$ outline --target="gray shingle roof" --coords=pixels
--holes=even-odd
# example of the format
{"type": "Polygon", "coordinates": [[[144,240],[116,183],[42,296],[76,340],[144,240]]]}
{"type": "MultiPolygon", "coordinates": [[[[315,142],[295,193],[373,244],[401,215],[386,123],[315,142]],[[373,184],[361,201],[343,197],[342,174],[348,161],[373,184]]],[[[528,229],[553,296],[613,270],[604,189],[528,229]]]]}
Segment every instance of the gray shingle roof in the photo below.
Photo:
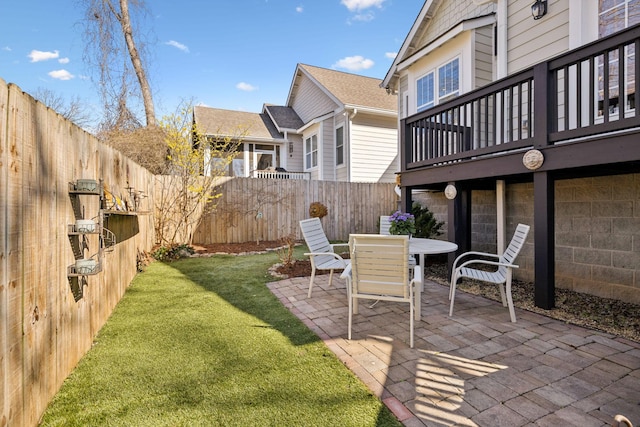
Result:
{"type": "Polygon", "coordinates": [[[281,129],[298,129],[304,125],[304,123],[297,114],[291,107],[270,105],[265,105],[265,108],[274,121],[276,125],[281,129]]]}
{"type": "Polygon", "coordinates": [[[374,78],[312,66],[305,64],[299,64],[299,67],[308,73],[322,86],[342,103],[348,106],[358,106],[377,109],[393,111],[397,111],[397,96],[388,94],[385,89],[380,87],[382,80],[374,78]]]}
{"type": "Polygon", "coordinates": [[[199,132],[206,135],[217,135],[238,136],[242,134],[246,137],[265,139],[282,139],[282,135],[277,130],[267,115],[260,113],[252,113],[240,111],[219,109],[201,106],[195,106],[194,111],[195,122],[198,126],[199,132]]]}

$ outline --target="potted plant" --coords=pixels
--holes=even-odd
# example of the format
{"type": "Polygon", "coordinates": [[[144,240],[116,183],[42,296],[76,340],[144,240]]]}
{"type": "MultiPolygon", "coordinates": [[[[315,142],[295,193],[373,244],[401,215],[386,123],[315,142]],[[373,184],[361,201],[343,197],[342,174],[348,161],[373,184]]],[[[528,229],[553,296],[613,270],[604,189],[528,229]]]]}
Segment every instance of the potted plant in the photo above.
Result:
{"type": "Polygon", "coordinates": [[[399,210],[390,215],[390,219],[391,225],[389,229],[390,234],[395,235],[408,235],[410,236],[416,232],[415,223],[415,219],[414,215],[410,213],[402,212],[399,210]]]}

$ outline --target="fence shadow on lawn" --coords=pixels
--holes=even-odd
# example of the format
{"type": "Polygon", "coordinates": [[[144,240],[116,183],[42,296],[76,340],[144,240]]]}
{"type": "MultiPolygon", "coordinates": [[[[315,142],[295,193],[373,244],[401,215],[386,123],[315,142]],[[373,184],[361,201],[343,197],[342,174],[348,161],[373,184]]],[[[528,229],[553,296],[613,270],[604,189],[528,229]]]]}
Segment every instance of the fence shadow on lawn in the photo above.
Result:
{"type": "MultiPolygon", "coordinates": [[[[278,279],[268,274],[268,269],[279,261],[277,255],[273,253],[237,256],[233,255],[216,255],[209,257],[201,257],[182,260],[171,264],[175,268],[195,283],[207,290],[213,292],[235,307],[261,320],[270,327],[277,330],[289,339],[293,345],[300,346],[319,341],[319,337],[308,328],[278,300],[267,287],[267,283],[278,279]]],[[[256,328],[264,328],[266,325],[256,324],[256,328]]]]}

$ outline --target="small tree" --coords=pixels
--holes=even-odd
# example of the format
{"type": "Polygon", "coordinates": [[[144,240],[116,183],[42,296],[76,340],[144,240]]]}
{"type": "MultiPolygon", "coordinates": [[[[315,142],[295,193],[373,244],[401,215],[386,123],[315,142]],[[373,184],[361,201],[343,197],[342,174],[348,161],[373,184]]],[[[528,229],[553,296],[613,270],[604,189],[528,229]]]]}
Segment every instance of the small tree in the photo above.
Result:
{"type": "Polygon", "coordinates": [[[433,236],[438,236],[442,234],[441,229],[445,222],[438,221],[427,207],[422,207],[417,201],[412,204],[412,213],[415,218],[415,227],[416,231],[414,234],[415,237],[425,238],[429,238],[433,236]]]}
{"type": "Polygon", "coordinates": [[[215,209],[220,196],[219,185],[235,155],[242,138],[241,134],[207,141],[194,125],[192,119],[192,106],[183,104],[174,115],[163,117],[160,126],[164,132],[167,149],[167,169],[165,175],[158,177],[160,194],[156,196],[156,237],[159,245],[174,245],[180,243],[192,243],[193,233],[201,221],[203,216],[215,209]],[[207,173],[203,174],[205,168],[207,173]]]}

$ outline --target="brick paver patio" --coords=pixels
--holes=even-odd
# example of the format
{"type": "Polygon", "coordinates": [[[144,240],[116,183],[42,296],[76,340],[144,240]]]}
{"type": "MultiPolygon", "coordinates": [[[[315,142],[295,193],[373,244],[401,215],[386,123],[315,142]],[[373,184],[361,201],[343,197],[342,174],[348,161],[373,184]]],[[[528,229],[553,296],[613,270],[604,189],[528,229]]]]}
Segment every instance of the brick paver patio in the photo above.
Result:
{"type": "Polygon", "coordinates": [[[308,278],[287,279],[268,284],[273,293],[329,346],[331,350],[385,403],[406,426],[480,426],[484,427],[553,426],[610,426],[615,414],[624,414],[636,425],[640,425],[640,343],[564,323],[538,314],[516,309],[517,323],[510,323],[508,310],[498,303],[478,296],[457,292],[454,316],[448,317],[448,287],[427,281],[422,297],[422,321],[416,323],[414,349],[409,348],[408,305],[381,301],[372,308],[361,302],[359,315],[354,315],[353,340],[347,340],[347,301],[344,281],[334,277],[334,285],[328,288],[328,275],[316,277],[312,298],[307,298],[308,278]]]}

